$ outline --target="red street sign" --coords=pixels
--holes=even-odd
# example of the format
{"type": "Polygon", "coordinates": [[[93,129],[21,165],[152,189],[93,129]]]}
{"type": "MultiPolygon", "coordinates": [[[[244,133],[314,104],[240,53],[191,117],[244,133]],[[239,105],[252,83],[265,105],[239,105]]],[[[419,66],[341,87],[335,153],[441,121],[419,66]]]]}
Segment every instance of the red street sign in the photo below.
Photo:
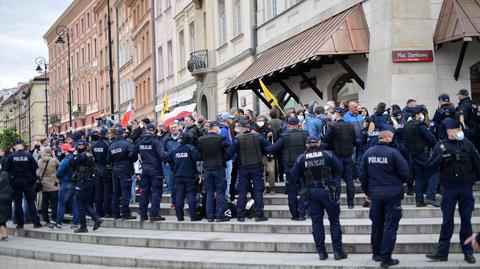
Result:
{"type": "Polygon", "coordinates": [[[403,51],[392,51],[392,58],[393,62],[432,62],[433,60],[433,51],[431,50],[407,50],[403,51]]]}

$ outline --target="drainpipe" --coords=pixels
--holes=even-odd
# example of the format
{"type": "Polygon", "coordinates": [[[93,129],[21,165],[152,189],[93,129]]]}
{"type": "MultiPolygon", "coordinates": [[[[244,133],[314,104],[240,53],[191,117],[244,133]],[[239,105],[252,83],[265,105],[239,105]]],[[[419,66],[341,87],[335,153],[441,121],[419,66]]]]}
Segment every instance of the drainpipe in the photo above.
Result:
{"type": "Polygon", "coordinates": [[[115,7],[116,25],[115,30],[116,28],[116,39],[115,41],[117,46],[116,51],[116,71],[115,69],[117,76],[117,90],[118,94],[117,98],[118,110],[118,117],[119,123],[121,120],[121,85],[120,72],[119,43],[119,29],[118,16],[119,12],[118,7],[115,7]]]}
{"type": "MultiPolygon", "coordinates": [[[[251,27],[251,46],[253,57],[253,61],[257,60],[257,56],[256,49],[258,44],[257,33],[257,15],[258,9],[256,0],[252,0],[250,1],[251,5],[251,13],[249,14],[253,14],[253,21],[252,19],[253,24],[251,27]]],[[[260,104],[259,99],[256,95],[254,96],[253,97],[253,101],[252,101],[254,109],[258,113],[260,113],[260,104]]],[[[237,100],[238,98],[238,93],[237,95],[237,100]]]]}
{"type": "Polygon", "coordinates": [[[155,0],[151,0],[151,27],[152,35],[151,33],[152,42],[151,40],[152,46],[151,44],[152,50],[152,81],[154,100],[153,108],[154,118],[155,122],[158,122],[158,113],[155,112],[155,108],[157,104],[157,76],[156,71],[157,73],[156,64],[157,66],[156,48],[155,44],[156,46],[155,17],[155,0]]]}

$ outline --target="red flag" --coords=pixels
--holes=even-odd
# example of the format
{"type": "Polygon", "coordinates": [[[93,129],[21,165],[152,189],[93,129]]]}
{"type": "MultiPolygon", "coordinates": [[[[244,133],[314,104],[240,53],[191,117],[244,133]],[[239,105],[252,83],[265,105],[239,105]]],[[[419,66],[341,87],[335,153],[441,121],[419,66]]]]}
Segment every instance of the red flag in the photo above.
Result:
{"type": "Polygon", "coordinates": [[[131,103],[129,103],[129,104],[126,111],[123,116],[121,121],[121,125],[122,127],[126,127],[132,120],[131,103]]]}

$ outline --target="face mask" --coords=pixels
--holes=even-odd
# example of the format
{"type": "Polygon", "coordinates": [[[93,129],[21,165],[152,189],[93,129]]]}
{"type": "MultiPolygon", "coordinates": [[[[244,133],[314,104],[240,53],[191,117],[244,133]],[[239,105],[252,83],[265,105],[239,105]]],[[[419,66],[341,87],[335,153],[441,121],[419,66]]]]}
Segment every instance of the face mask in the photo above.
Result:
{"type": "Polygon", "coordinates": [[[192,125],[192,123],[188,122],[184,122],[184,126],[187,127],[191,127],[192,125]]]}
{"type": "Polygon", "coordinates": [[[235,133],[239,133],[240,132],[238,128],[235,128],[234,131],[235,133]]]}
{"type": "Polygon", "coordinates": [[[143,129],[144,127],[143,123],[141,123],[140,122],[139,127],[143,129]]]}
{"type": "Polygon", "coordinates": [[[303,121],[304,120],[304,116],[298,116],[299,121],[303,121]]]}
{"type": "Polygon", "coordinates": [[[419,120],[423,122],[425,120],[425,116],[422,114],[421,113],[420,118],[419,120]]]}
{"type": "Polygon", "coordinates": [[[462,141],[464,138],[464,133],[463,131],[459,131],[458,133],[457,131],[456,138],[458,141],[462,141]]]}
{"type": "Polygon", "coordinates": [[[256,124],[261,128],[264,126],[265,122],[261,121],[256,122],[256,124]]]}

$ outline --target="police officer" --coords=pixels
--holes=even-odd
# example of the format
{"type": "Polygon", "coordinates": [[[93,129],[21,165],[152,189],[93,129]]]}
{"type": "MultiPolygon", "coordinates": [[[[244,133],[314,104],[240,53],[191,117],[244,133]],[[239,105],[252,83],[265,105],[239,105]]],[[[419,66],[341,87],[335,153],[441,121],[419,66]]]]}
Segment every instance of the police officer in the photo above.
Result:
{"type": "Polygon", "coordinates": [[[142,166],[142,172],[140,185],[143,191],[141,197],[139,208],[140,216],[140,222],[149,219],[147,214],[149,202],[151,202],[150,212],[150,222],[166,220],[160,214],[160,203],[163,192],[163,169],[162,165],[164,152],[163,143],[155,136],[155,127],[153,123],[147,124],[145,133],[141,135],[139,141],[130,154],[131,159],[140,154],[142,166]]]}
{"type": "Polygon", "coordinates": [[[478,106],[475,101],[470,98],[467,89],[461,89],[458,93],[458,97],[460,101],[458,105],[457,109],[460,115],[460,119],[465,129],[465,135],[475,146],[477,150],[480,150],[480,114],[478,106]]]}
{"type": "Polygon", "coordinates": [[[206,213],[208,222],[213,222],[215,218],[217,222],[224,222],[229,220],[224,213],[227,205],[225,194],[227,186],[226,177],[226,162],[227,158],[226,154],[226,150],[229,145],[226,140],[226,137],[220,134],[219,124],[216,120],[209,123],[208,133],[198,139],[199,153],[194,159],[203,160],[203,167],[205,172],[204,179],[206,194],[206,213]],[[214,194],[216,198],[214,202],[214,194]]]}
{"type": "Polygon", "coordinates": [[[240,223],[245,221],[245,210],[247,202],[247,194],[249,187],[253,185],[253,195],[256,215],[255,222],[267,221],[268,219],[264,214],[264,210],[263,193],[265,189],[265,185],[263,175],[263,154],[265,151],[265,147],[271,145],[268,141],[257,133],[252,133],[250,123],[246,120],[239,120],[238,127],[239,134],[235,136],[234,140],[229,149],[231,155],[236,154],[239,158],[239,177],[237,185],[237,189],[239,193],[237,204],[237,219],[240,223]]]}
{"type": "Polygon", "coordinates": [[[15,146],[15,151],[9,155],[6,164],[6,171],[11,175],[10,184],[13,190],[13,199],[15,203],[15,220],[17,224],[17,229],[24,229],[24,215],[22,205],[22,201],[24,197],[26,201],[29,214],[34,225],[34,228],[41,228],[42,226],[40,222],[35,204],[36,195],[33,189],[34,184],[38,167],[37,163],[30,153],[25,150],[24,146],[21,142],[17,142],[15,146]]]}
{"type": "MultiPolygon", "coordinates": [[[[409,161],[410,161],[408,153],[406,148],[405,135],[405,126],[407,122],[404,113],[399,109],[394,109],[390,118],[390,122],[391,126],[395,129],[394,134],[393,141],[392,143],[396,149],[400,151],[400,152],[407,162],[407,163],[411,168],[409,161]]],[[[407,183],[407,189],[406,194],[409,196],[414,196],[413,180],[409,180],[407,183]]]]}
{"type": "Polygon", "coordinates": [[[184,206],[185,198],[187,199],[189,214],[191,221],[200,221],[201,219],[197,217],[196,208],[197,208],[196,201],[197,179],[196,175],[197,171],[196,161],[193,156],[198,156],[198,149],[193,145],[196,140],[194,134],[193,134],[187,130],[181,133],[179,138],[180,146],[170,152],[166,159],[172,164],[172,171],[175,183],[176,192],[175,207],[177,219],[179,221],[184,221],[184,206]]]}
{"type": "Polygon", "coordinates": [[[129,205],[131,198],[132,178],[134,171],[133,163],[137,160],[138,156],[136,155],[129,156],[134,146],[125,140],[125,128],[120,127],[115,130],[115,141],[108,147],[107,161],[113,165],[112,171],[113,177],[112,213],[115,219],[135,219],[136,217],[131,215],[129,205]],[[119,207],[121,203],[121,215],[119,207]]]}
{"type": "Polygon", "coordinates": [[[94,197],[94,183],[92,182],[95,169],[95,163],[93,155],[87,151],[88,142],[84,140],[79,140],[77,143],[77,148],[71,162],[73,174],[71,179],[76,182],[78,209],[80,220],[80,228],[74,230],[74,233],[87,233],[88,231],[86,224],[86,214],[90,215],[94,223],[93,229],[94,231],[100,228],[102,221],[97,213],[93,209],[90,204],[94,197]]]}
{"type": "Polygon", "coordinates": [[[395,244],[397,232],[402,214],[401,201],[404,196],[403,184],[410,180],[409,168],[407,162],[398,150],[390,146],[393,140],[393,132],[387,130],[379,132],[379,140],[377,144],[366,151],[362,159],[360,178],[362,189],[371,203],[370,208],[370,218],[372,222],[371,242],[372,246],[373,260],[381,263],[381,268],[387,268],[391,266],[399,264],[399,260],[391,258],[395,244]]]}
{"type": "Polygon", "coordinates": [[[308,135],[308,132],[300,129],[300,123],[297,117],[293,117],[288,120],[288,130],[280,135],[280,137],[273,145],[266,147],[266,153],[273,153],[282,150],[282,158],[284,165],[284,169],[286,176],[286,181],[285,186],[287,191],[289,210],[292,216],[291,220],[298,221],[305,221],[306,219],[305,205],[303,197],[298,197],[300,191],[303,187],[302,182],[297,178],[292,176],[290,172],[298,157],[305,152],[306,146],[305,146],[308,135]]]}
{"type": "Polygon", "coordinates": [[[436,140],[433,134],[429,131],[428,126],[425,122],[425,117],[423,108],[419,106],[410,109],[411,115],[411,120],[407,122],[404,128],[406,148],[409,155],[411,168],[415,182],[416,207],[424,207],[428,204],[438,208],[439,204],[435,201],[436,189],[436,185],[432,176],[427,170],[426,164],[430,155],[430,149],[436,144],[436,140]],[[426,194],[426,200],[424,200],[424,194],[426,194]]]}
{"type": "Polygon", "coordinates": [[[107,140],[108,130],[105,128],[101,128],[98,134],[99,138],[92,146],[93,155],[95,163],[95,173],[93,181],[95,190],[95,208],[96,212],[100,217],[111,218],[112,216],[112,188],[111,167],[107,162],[107,158],[108,148],[111,143],[107,140]]]}
{"type": "Polygon", "coordinates": [[[432,122],[434,123],[435,129],[434,127],[436,138],[439,139],[445,139],[446,137],[446,131],[444,125],[442,124],[443,120],[449,117],[451,118],[455,118],[455,109],[451,103],[450,102],[450,98],[448,94],[441,94],[438,98],[439,103],[439,107],[435,112],[432,122]]]}
{"type": "Polygon", "coordinates": [[[341,175],[338,175],[337,182],[338,187],[336,191],[336,196],[338,200],[340,198],[341,186],[340,176],[341,176],[346,183],[347,189],[347,204],[349,209],[354,208],[354,203],[355,187],[353,181],[353,170],[354,164],[352,158],[355,146],[359,145],[359,139],[356,135],[354,127],[352,124],[344,121],[343,116],[345,112],[342,108],[336,107],[334,110],[335,122],[331,125],[327,131],[323,142],[323,146],[333,150],[334,153],[343,166],[343,171],[341,175]]]}
{"type": "Polygon", "coordinates": [[[433,150],[433,153],[427,165],[440,171],[439,183],[443,187],[441,208],[443,215],[443,221],[438,245],[434,253],[425,255],[430,259],[437,261],[447,261],[449,252],[450,242],[454,229],[454,216],[455,208],[458,201],[458,208],[461,221],[460,236],[460,242],[464,256],[464,260],[468,263],[476,263],[471,245],[464,245],[465,240],[472,235],[471,217],[474,206],[474,200],[472,187],[474,183],[480,179],[480,155],[473,145],[465,136],[462,130],[460,122],[453,119],[448,118],[444,120],[444,124],[447,129],[448,139],[440,141],[433,150]]]}
{"type": "Polygon", "coordinates": [[[313,235],[316,247],[320,260],[324,260],[328,258],[325,246],[325,234],[323,220],[324,212],[327,212],[329,221],[335,261],[347,258],[347,254],[344,251],[342,245],[342,233],[339,219],[340,209],[340,205],[335,197],[335,190],[338,186],[336,180],[336,176],[342,173],[342,168],[341,164],[331,151],[322,150],[316,137],[310,135],[306,142],[306,152],[299,157],[290,172],[292,177],[304,179],[305,187],[303,194],[309,202],[309,214],[312,220],[312,225],[313,235]]]}

